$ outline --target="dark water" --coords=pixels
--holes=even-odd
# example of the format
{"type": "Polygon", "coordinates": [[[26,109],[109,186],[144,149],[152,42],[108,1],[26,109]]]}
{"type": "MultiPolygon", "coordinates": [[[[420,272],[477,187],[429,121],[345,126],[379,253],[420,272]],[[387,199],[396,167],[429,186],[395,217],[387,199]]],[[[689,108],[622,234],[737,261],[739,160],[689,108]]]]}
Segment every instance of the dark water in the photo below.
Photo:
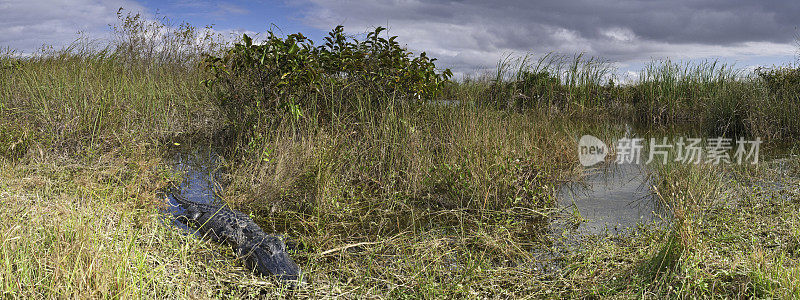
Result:
{"type": "Polygon", "coordinates": [[[536,249],[532,253],[536,259],[531,263],[535,271],[545,273],[557,273],[564,270],[566,258],[582,251],[586,240],[596,237],[613,239],[619,236],[623,236],[642,226],[668,226],[670,214],[651,191],[651,177],[645,164],[630,164],[602,163],[590,168],[586,168],[580,179],[560,186],[557,193],[558,207],[557,213],[548,226],[550,246],[536,249]]]}
{"type": "Polygon", "coordinates": [[[611,164],[585,170],[581,180],[565,184],[560,189],[557,197],[561,215],[554,220],[552,227],[565,229],[577,234],[620,234],[639,225],[656,225],[663,224],[668,214],[657,198],[651,191],[651,184],[650,177],[645,166],[640,164],[611,164]]]}
{"type": "MultiPolygon", "coordinates": [[[[624,233],[641,225],[663,225],[667,218],[668,214],[655,196],[651,190],[651,176],[648,172],[647,165],[643,163],[637,164],[608,162],[598,164],[592,167],[585,168],[579,179],[562,185],[559,189],[557,196],[560,213],[553,221],[551,225],[551,231],[562,233],[567,232],[571,235],[593,235],[606,234],[615,235],[624,233]]],[[[649,136],[645,131],[624,123],[612,125],[612,130],[620,133],[620,137],[634,138],[649,136]]]]}
{"type": "MultiPolygon", "coordinates": [[[[560,186],[557,196],[560,212],[551,225],[551,231],[573,235],[619,235],[641,226],[664,226],[669,223],[670,213],[654,194],[652,187],[653,177],[644,161],[648,158],[647,153],[648,149],[646,143],[651,137],[660,142],[662,137],[667,137],[667,141],[673,143],[676,138],[701,138],[706,142],[713,136],[708,136],[691,127],[676,127],[652,131],[627,124],[618,124],[611,127],[620,133],[618,137],[643,138],[645,143],[639,164],[630,164],[602,163],[584,170],[580,179],[560,186]]],[[[767,141],[762,142],[759,153],[759,164],[766,166],[796,159],[793,149],[782,145],[774,145],[767,141]]],[[[773,182],[763,185],[781,185],[773,182]]]]}
{"type": "MultiPolygon", "coordinates": [[[[222,158],[207,147],[198,147],[193,149],[189,147],[182,147],[172,152],[169,159],[172,169],[181,173],[183,178],[180,182],[175,182],[175,190],[171,191],[180,196],[195,202],[206,203],[210,203],[222,201],[220,197],[224,188],[219,179],[222,172],[220,164],[222,158]]],[[[180,217],[184,215],[184,211],[179,207],[177,202],[171,193],[164,193],[168,203],[167,210],[169,216],[171,216],[170,221],[173,225],[191,233],[195,233],[195,231],[190,229],[185,223],[180,221],[180,217]]]]}

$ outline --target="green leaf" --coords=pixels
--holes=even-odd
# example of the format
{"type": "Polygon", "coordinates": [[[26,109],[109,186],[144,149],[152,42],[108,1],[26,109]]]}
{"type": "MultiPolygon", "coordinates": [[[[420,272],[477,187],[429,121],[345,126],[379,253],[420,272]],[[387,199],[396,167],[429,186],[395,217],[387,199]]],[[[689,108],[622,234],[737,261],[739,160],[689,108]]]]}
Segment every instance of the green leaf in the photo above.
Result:
{"type": "Polygon", "coordinates": [[[299,49],[299,47],[295,44],[291,46],[288,52],[290,54],[295,54],[299,49]]]}
{"type": "Polygon", "coordinates": [[[263,65],[267,55],[267,47],[263,47],[262,55],[260,59],[260,64],[263,65]]]}
{"type": "Polygon", "coordinates": [[[243,38],[242,38],[245,43],[245,46],[249,47],[252,46],[252,39],[248,36],[245,34],[243,34],[243,38]]]}

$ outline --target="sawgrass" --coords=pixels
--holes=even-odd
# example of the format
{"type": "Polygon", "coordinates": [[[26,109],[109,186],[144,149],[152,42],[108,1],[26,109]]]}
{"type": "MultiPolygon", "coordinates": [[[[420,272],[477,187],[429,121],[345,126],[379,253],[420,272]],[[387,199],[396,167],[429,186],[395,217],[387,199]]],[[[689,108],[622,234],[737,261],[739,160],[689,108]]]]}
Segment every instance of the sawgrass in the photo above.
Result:
{"type": "Polygon", "coordinates": [[[668,62],[651,67],[640,83],[626,86],[608,85],[609,72],[604,62],[579,56],[552,58],[507,74],[502,63],[495,77],[454,83],[441,96],[455,102],[410,103],[397,98],[378,108],[355,95],[326,94],[329,103],[347,102],[356,109],[323,116],[307,109],[301,118],[287,118],[244,136],[226,130],[231,122],[214,105],[215,96],[200,83],[209,76],[196,59],[169,60],[170,55],[136,56],[138,47],[76,47],[22,59],[10,52],[0,56],[0,237],[2,241],[0,282],[4,297],[201,298],[263,296],[412,298],[567,297],[797,297],[798,202],[797,185],[798,158],[787,159],[785,170],[774,166],[720,169],[708,166],[668,165],[652,170],[658,180],[653,188],[675,215],[668,228],[642,227],[623,237],[590,237],[575,250],[555,240],[546,227],[555,209],[555,189],[580,174],[574,144],[583,133],[609,140],[625,130],[613,125],[625,120],[655,127],[688,123],[710,133],[733,133],[793,141],[798,129],[790,92],[772,89],[758,77],[732,76],[729,69],[707,64],[678,71],[668,62]],[[252,216],[266,231],[290,235],[302,245],[291,254],[301,266],[308,283],[290,291],[244,270],[229,249],[187,236],[161,220],[159,188],[180,178],[166,160],[176,144],[208,144],[224,157],[225,200],[252,216]],[[754,183],[759,181],[784,181],[786,188],[768,189],[754,183]],[[556,83],[542,73],[566,75],[556,83]]]}

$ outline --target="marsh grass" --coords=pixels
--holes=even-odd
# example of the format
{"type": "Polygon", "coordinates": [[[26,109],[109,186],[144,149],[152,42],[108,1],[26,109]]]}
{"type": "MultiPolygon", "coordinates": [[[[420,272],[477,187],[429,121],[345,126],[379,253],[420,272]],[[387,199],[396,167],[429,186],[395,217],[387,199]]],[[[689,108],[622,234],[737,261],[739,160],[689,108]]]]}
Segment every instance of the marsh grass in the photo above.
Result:
{"type": "MultiPolygon", "coordinates": [[[[17,298],[114,298],[213,297],[287,293],[286,289],[251,275],[241,268],[230,251],[223,247],[201,241],[176,230],[156,210],[164,205],[154,193],[154,188],[177,176],[171,170],[159,168],[158,155],[146,155],[150,159],[134,162],[104,154],[99,161],[88,166],[79,161],[50,161],[20,165],[2,164],[0,199],[4,208],[0,214],[4,221],[0,226],[2,234],[2,249],[0,256],[3,266],[2,276],[3,296],[17,298]],[[253,287],[272,287],[267,290],[253,287]]],[[[150,151],[140,147],[140,155],[150,151]]]]}
{"type": "MultiPolygon", "coordinates": [[[[478,85],[483,85],[483,92],[475,99],[475,103],[500,109],[520,110],[545,107],[547,106],[580,111],[600,107],[617,100],[611,93],[615,74],[612,66],[609,62],[599,58],[586,56],[582,54],[571,56],[551,53],[541,56],[526,55],[519,57],[508,56],[499,62],[494,73],[485,75],[480,80],[478,85]]],[[[471,87],[474,91],[474,85],[464,85],[457,88],[471,87]]],[[[462,97],[471,94],[467,91],[462,97]]]]}
{"type": "MultiPolygon", "coordinates": [[[[555,212],[555,192],[559,185],[580,175],[574,144],[585,133],[608,139],[624,133],[616,124],[627,121],[659,129],[684,124],[712,134],[745,135],[792,142],[799,132],[795,91],[775,82],[792,82],[792,72],[747,76],[727,66],[710,63],[697,65],[656,62],[645,70],[639,83],[613,85],[613,68],[604,60],[577,55],[504,60],[492,76],[444,84],[437,95],[448,104],[429,103],[358,88],[337,91],[337,84],[322,85],[312,99],[296,99],[301,114],[290,113],[240,132],[229,112],[217,107],[221,96],[200,83],[212,77],[197,57],[214,46],[163,47],[164,40],[141,32],[158,28],[121,15],[120,36],[110,47],[78,46],[25,58],[8,53],[0,55],[0,235],[3,297],[94,297],[99,298],[288,296],[374,298],[607,297],[797,296],[797,191],[790,188],[774,191],[753,184],[751,178],[773,179],[783,176],[769,168],[718,169],[708,166],[670,165],[654,170],[654,190],[673,212],[672,227],[641,227],[622,237],[594,236],[581,241],[580,251],[560,246],[546,227],[555,212]],[[295,290],[280,289],[271,279],[257,277],[243,269],[228,249],[187,236],[162,222],[158,189],[181,178],[164,160],[176,144],[211,144],[225,159],[225,200],[252,216],[267,231],[290,235],[300,244],[291,255],[302,265],[308,283],[295,290]]],[[[204,31],[174,31],[176,46],[199,40],[204,31]]],[[[796,157],[788,166],[800,165],[796,157]]]]}
{"type": "Polygon", "coordinates": [[[108,45],[99,44],[95,41],[81,39],[62,50],[44,50],[27,57],[21,57],[10,51],[0,54],[0,100],[0,114],[4,125],[0,137],[15,142],[6,151],[18,153],[27,152],[33,141],[41,148],[64,152],[74,155],[97,154],[126,148],[130,145],[144,143],[158,144],[164,137],[206,128],[215,118],[209,95],[200,84],[207,74],[200,66],[198,56],[202,48],[212,52],[216,44],[207,45],[208,35],[184,24],[179,31],[166,31],[164,25],[159,26],[143,21],[136,15],[123,16],[120,12],[120,27],[116,29],[117,38],[108,45]],[[192,54],[193,60],[184,56],[192,54]]]}
{"type": "Polygon", "coordinates": [[[496,72],[462,82],[445,89],[444,96],[464,102],[511,111],[538,110],[546,109],[555,112],[581,112],[585,115],[598,115],[631,123],[641,127],[698,126],[706,135],[759,137],[777,141],[796,141],[800,128],[796,117],[798,112],[798,74],[795,67],[788,66],[748,71],[715,61],[693,62],[654,61],[642,68],[636,81],[619,85],[613,65],[601,59],[579,55],[571,56],[548,54],[540,56],[508,57],[497,64],[496,72]]]}
{"type": "Polygon", "coordinates": [[[798,177],[771,162],[757,166],[724,166],[671,164],[658,166],[653,170],[657,179],[654,189],[659,198],[669,206],[673,215],[667,239],[662,241],[651,259],[642,264],[642,271],[655,283],[645,288],[657,294],[685,297],[771,297],[786,298],[797,297],[796,281],[792,276],[797,273],[796,255],[797,231],[795,219],[797,207],[798,177]]]}

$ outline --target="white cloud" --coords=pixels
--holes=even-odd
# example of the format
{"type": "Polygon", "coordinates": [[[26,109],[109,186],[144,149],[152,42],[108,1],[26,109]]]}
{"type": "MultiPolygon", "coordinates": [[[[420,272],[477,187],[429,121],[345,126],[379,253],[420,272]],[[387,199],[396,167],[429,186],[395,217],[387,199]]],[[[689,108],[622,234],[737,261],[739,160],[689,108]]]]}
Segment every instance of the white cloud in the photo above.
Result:
{"type": "MultiPolygon", "coordinates": [[[[133,14],[140,13],[144,19],[150,22],[156,22],[156,16],[149,13],[147,9],[135,1],[125,0],[69,0],[63,1],[43,0],[11,0],[0,2],[0,49],[16,49],[18,55],[28,56],[45,45],[59,49],[70,44],[79,38],[84,38],[104,44],[111,38],[110,25],[120,25],[116,12],[122,7],[122,18],[129,13],[133,14]]],[[[239,29],[221,29],[215,28],[210,30],[217,42],[230,43],[238,41],[244,33],[258,41],[263,40],[263,36],[255,32],[239,29]]],[[[229,14],[240,14],[248,12],[237,6],[224,3],[211,4],[207,1],[185,1],[178,4],[188,8],[211,5],[229,14]]],[[[150,38],[158,39],[168,32],[164,27],[155,32],[150,32],[150,38]]],[[[209,31],[205,28],[198,28],[201,35],[209,31]]]]}
{"type": "Polygon", "coordinates": [[[614,27],[615,28],[610,28],[603,30],[601,30],[601,34],[616,41],[625,42],[632,41],[637,38],[634,32],[628,28],[614,27]]]}
{"type": "Polygon", "coordinates": [[[122,6],[128,11],[145,11],[143,7],[135,1],[124,0],[5,0],[0,5],[0,47],[13,49],[29,53],[38,49],[45,44],[56,47],[61,47],[69,44],[79,37],[78,33],[93,39],[107,37],[108,25],[116,23],[116,12],[122,6]]]}

